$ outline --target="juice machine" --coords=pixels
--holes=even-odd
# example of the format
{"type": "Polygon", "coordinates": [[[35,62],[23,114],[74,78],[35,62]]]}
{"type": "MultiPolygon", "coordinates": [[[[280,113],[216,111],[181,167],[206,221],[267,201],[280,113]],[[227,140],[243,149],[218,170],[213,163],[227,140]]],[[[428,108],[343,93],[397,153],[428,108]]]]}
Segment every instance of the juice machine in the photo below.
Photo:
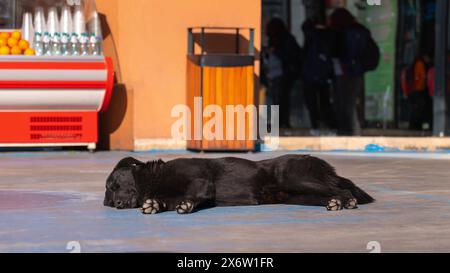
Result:
{"type": "Polygon", "coordinates": [[[98,113],[107,110],[112,94],[114,75],[112,61],[103,55],[101,27],[94,0],[12,0],[0,2],[3,17],[0,21],[0,147],[25,147],[84,146],[91,150],[95,150],[98,139],[98,113]]]}

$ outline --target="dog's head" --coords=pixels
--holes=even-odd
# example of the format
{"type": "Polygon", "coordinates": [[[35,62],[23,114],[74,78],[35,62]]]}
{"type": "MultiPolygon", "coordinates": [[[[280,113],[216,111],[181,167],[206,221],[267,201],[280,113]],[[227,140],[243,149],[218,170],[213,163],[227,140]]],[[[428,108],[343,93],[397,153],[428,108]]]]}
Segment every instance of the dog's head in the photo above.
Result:
{"type": "Polygon", "coordinates": [[[118,163],[108,178],[106,184],[106,190],[105,194],[104,205],[107,206],[119,209],[128,209],[140,207],[139,200],[139,191],[138,184],[136,180],[136,169],[146,164],[133,158],[125,158],[118,163]]]}

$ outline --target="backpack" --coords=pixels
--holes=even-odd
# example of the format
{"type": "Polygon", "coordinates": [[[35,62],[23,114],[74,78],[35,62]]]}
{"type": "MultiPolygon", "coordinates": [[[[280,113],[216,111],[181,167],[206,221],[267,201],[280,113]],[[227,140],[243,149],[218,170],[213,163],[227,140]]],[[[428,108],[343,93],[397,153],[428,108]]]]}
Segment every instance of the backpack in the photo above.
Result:
{"type": "Polygon", "coordinates": [[[423,92],[426,87],[428,82],[426,65],[421,58],[417,58],[412,64],[402,69],[401,74],[401,87],[404,95],[407,97],[411,94],[417,92],[423,92]],[[425,67],[425,75],[420,73],[416,69],[416,67],[419,62],[425,67]]]}
{"type": "Polygon", "coordinates": [[[307,48],[303,65],[303,71],[302,75],[304,80],[311,83],[322,83],[327,81],[333,78],[334,72],[331,54],[331,44],[328,33],[324,30],[315,30],[311,35],[308,48],[307,48]]]}
{"type": "Polygon", "coordinates": [[[351,29],[346,30],[347,66],[348,64],[349,73],[358,75],[362,75],[367,72],[375,70],[378,66],[380,61],[380,50],[377,44],[373,38],[369,30],[364,27],[360,25],[360,26],[349,28],[351,29]]]}
{"type": "Polygon", "coordinates": [[[303,48],[298,44],[296,39],[293,35],[289,35],[287,41],[286,40],[287,43],[285,48],[286,52],[284,68],[288,71],[285,71],[287,75],[296,79],[300,76],[302,70],[303,52],[303,48]]]}
{"type": "Polygon", "coordinates": [[[381,54],[380,55],[380,50],[377,44],[371,35],[369,35],[368,38],[367,49],[366,47],[365,55],[363,59],[363,64],[365,71],[366,72],[373,71],[377,69],[380,62],[381,54]]]}

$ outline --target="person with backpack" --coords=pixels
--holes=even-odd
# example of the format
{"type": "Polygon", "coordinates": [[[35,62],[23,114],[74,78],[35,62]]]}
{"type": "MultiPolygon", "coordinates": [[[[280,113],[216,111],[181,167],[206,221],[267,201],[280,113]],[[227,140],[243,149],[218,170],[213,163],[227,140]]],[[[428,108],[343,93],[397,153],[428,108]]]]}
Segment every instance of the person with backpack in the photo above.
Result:
{"type": "Polygon", "coordinates": [[[301,72],[301,67],[303,56],[303,50],[297,42],[295,37],[290,33],[282,20],[278,18],[274,18],[267,24],[267,31],[269,46],[268,50],[264,53],[267,60],[269,88],[273,99],[274,104],[280,106],[280,128],[291,128],[290,122],[291,106],[290,108],[292,91],[296,81],[299,77],[301,72]]]}
{"type": "Polygon", "coordinates": [[[429,75],[429,71],[432,66],[431,58],[427,54],[422,57],[420,56],[416,57],[412,64],[404,68],[401,72],[401,87],[405,98],[407,98],[409,105],[409,129],[419,131],[432,128],[432,100],[434,89],[434,82],[430,83],[430,76],[434,79],[433,75],[429,75]]]}
{"type": "Polygon", "coordinates": [[[380,59],[380,51],[369,30],[364,26],[358,23],[355,17],[346,8],[338,8],[330,15],[330,26],[334,33],[333,62],[335,77],[335,97],[337,106],[338,130],[338,135],[349,136],[360,133],[362,123],[364,120],[363,116],[364,88],[364,73],[377,69],[380,59]]]}
{"type": "Polygon", "coordinates": [[[310,115],[311,123],[313,129],[320,129],[320,125],[324,125],[333,130],[335,126],[333,118],[334,116],[331,100],[331,86],[334,76],[331,55],[332,37],[327,27],[319,23],[317,20],[309,19],[303,24],[302,28],[305,38],[305,45],[304,50],[305,54],[302,73],[303,87],[308,110],[310,115]]]}

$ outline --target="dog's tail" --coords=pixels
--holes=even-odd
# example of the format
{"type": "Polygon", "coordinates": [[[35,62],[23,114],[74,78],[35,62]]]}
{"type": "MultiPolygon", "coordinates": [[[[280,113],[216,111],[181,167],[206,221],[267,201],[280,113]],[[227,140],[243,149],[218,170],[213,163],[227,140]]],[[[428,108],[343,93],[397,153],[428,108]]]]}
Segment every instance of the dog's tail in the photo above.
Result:
{"type": "Polygon", "coordinates": [[[343,189],[349,190],[352,194],[358,201],[358,203],[363,205],[365,204],[369,204],[375,202],[376,200],[367,193],[358,187],[351,181],[347,179],[341,177],[339,187],[343,189]]]}

